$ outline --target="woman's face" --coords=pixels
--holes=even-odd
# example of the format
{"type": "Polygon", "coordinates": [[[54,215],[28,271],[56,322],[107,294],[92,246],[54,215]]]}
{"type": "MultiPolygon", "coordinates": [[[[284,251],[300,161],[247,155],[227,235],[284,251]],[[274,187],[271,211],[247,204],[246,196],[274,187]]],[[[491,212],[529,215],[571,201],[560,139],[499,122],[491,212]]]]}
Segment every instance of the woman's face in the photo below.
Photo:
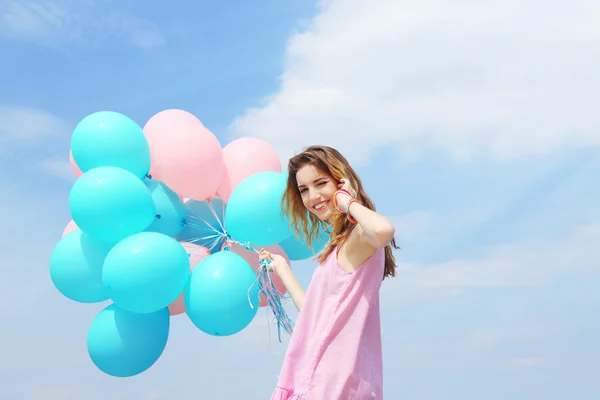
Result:
{"type": "Polygon", "coordinates": [[[333,197],[338,188],[337,183],[333,178],[324,173],[312,165],[307,165],[298,170],[296,177],[298,187],[304,206],[319,219],[323,221],[327,221],[333,216],[336,211],[333,201],[333,197]]]}

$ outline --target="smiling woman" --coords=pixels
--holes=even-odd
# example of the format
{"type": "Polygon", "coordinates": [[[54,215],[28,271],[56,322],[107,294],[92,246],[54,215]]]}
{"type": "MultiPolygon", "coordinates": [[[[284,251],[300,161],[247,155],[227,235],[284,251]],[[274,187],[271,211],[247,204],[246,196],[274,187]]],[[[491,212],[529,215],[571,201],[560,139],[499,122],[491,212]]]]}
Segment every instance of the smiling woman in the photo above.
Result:
{"type": "Polygon", "coordinates": [[[317,215],[320,220],[328,220],[331,216],[333,211],[330,205],[333,205],[332,200],[334,197],[337,188],[331,178],[317,168],[313,165],[308,164],[297,172],[298,187],[304,206],[309,210],[317,215]]]}
{"type": "Polygon", "coordinates": [[[272,267],[279,275],[300,312],[290,343],[273,400],[338,399],[383,399],[383,374],[379,298],[379,291],[383,278],[395,275],[395,261],[391,248],[397,248],[394,238],[394,226],[387,218],[375,212],[374,205],[365,192],[358,176],[343,156],[334,148],[313,145],[289,160],[287,185],[282,202],[285,210],[298,236],[304,234],[309,245],[316,240],[320,228],[329,224],[332,239],[318,257],[320,264],[313,275],[309,290],[305,293],[283,257],[262,250],[259,258],[270,260],[272,267]]]}

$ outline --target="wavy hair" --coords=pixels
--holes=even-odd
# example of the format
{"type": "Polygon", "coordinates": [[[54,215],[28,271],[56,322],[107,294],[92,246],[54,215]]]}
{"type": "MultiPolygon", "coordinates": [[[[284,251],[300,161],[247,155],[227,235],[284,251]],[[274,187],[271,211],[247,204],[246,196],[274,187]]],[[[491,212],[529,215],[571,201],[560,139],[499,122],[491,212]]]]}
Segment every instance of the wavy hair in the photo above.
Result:
{"type": "MultiPolygon", "coordinates": [[[[338,183],[344,178],[348,180],[357,193],[357,200],[366,208],[375,211],[375,207],[372,201],[366,194],[361,181],[355,171],[344,157],[335,149],[325,146],[310,146],[290,159],[288,165],[288,172],[287,185],[282,198],[282,213],[287,214],[290,221],[290,226],[293,230],[296,237],[305,237],[308,248],[313,249],[313,243],[317,240],[320,231],[330,225],[331,229],[330,240],[322,252],[315,256],[319,262],[324,262],[337,245],[343,244],[356,225],[351,223],[343,214],[337,212],[329,223],[320,220],[313,214],[308,211],[304,205],[298,187],[296,175],[301,168],[307,165],[311,165],[334,180],[338,183]]],[[[396,264],[393,249],[399,249],[394,239],[385,248],[385,264],[383,278],[396,276],[396,264]]]]}

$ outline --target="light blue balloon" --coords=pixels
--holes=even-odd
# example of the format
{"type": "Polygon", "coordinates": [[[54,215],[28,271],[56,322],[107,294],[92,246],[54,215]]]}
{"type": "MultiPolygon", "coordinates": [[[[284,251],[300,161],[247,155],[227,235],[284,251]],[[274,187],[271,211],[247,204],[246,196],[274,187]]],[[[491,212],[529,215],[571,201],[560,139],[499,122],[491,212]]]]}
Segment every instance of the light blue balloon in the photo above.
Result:
{"type": "Polygon", "coordinates": [[[159,232],[171,237],[177,236],[183,229],[186,217],[186,209],[180,197],[163,183],[157,180],[145,178],[143,181],[150,193],[155,205],[156,211],[156,218],[152,224],[145,231],[159,232]]]}
{"type": "Polygon", "coordinates": [[[306,240],[303,234],[301,238],[297,238],[294,234],[279,244],[291,261],[292,260],[304,260],[313,256],[321,252],[328,242],[330,238],[330,233],[322,228],[320,228],[318,232],[318,236],[312,245],[312,250],[308,248],[306,240]]]}
{"type": "Polygon", "coordinates": [[[89,115],[79,122],[72,135],[71,144],[72,155],[78,167],[84,172],[100,166],[113,166],[125,169],[140,178],[146,176],[150,169],[150,151],[148,142],[141,128],[130,118],[120,113],[109,111],[101,111],[89,115]]]}
{"type": "Polygon", "coordinates": [[[190,271],[188,254],[181,244],[172,238],[163,234],[155,232],[141,232],[126,238],[115,245],[106,257],[103,268],[103,283],[107,288],[114,303],[125,310],[138,313],[148,313],[156,311],[168,306],[181,294],[187,283],[190,271]]]}
{"type": "Polygon", "coordinates": [[[282,215],[281,200],[286,186],[286,182],[282,173],[270,172],[262,172],[252,175],[241,182],[234,190],[229,199],[225,216],[226,228],[231,237],[242,242],[248,242],[255,247],[261,247],[273,245],[281,242],[290,236],[287,217],[282,215]]]}
{"type": "Polygon", "coordinates": [[[135,233],[143,231],[155,220],[156,210],[153,199],[143,182],[131,173],[123,169],[115,167],[98,167],[83,174],[74,184],[71,190],[69,200],[69,208],[73,219],[79,228],[91,236],[105,241],[114,243],[135,233]]]}
{"type": "Polygon", "coordinates": [[[259,307],[259,290],[255,273],[251,266],[239,255],[230,251],[223,251],[204,258],[193,270],[184,294],[184,298],[187,314],[196,327],[207,334],[215,336],[228,336],[239,332],[248,326],[255,316],[259,307]]]}
{"type": "Polygon", "coordinates": [[[190,200],[185,203],[186,213],[186,225],[176,239],[180,241],[192,242],[196,244],[208,248],[213,253],[220,251],[225,239],[223,236],[225,232],[224,227],[225,222],[224,217],[226,205],[221,197],[213,197],[206,201],[190,200]]]}
{"type": "Polygon", "coordinates": [[[95,365],[106,374],[116,377],[131,377],[139,374],[147,370],[155,364],[162,354],[168,341],[170,325],[170,316],[167,307],[152,313],[142,314],[135,314],[122,309],[112,303],[99,313],[90,326],[87,337],[88,354],[95,365]]]}
{"type": "Polygon", "coordinates": [[[69,233],[57,243],[50,257],[50,274],[53,284],[61,294],[74,301],[84,303],[95,303],[109,299],[109,295],[102,281],[102,269],[105,258],[112,247],[112,244],[95,239],[78,229],[69,233]]]}

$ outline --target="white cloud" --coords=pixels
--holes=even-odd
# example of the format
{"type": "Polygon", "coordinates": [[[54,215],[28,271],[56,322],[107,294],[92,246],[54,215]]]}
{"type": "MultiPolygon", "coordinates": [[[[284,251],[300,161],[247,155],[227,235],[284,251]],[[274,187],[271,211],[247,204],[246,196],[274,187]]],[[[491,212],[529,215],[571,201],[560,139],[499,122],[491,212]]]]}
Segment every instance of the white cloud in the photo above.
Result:
{"type": "Polygon", "coordinates": [[[433,217],[433,213],[429,211],[416,211],[403,215],[390,217],[390,219],[395,226],[396,238],[398,242],[412,241],[423,236],[429,230],[432,217],[433,217]]]}
{"type": "Polygon", "coordinates": [[[59,157],[53,158],[47,158],[40,161],[34,165],[34,168],[39,171],[51,176],[73,182],[77,179],[70,165],[69,161],[68,156],[60,158],[59,157]]]}
{"type": "Polygon", "coordinates": [[[41,0],[32,1],[14,0],[5,0],[0,5],[0,35],[11,39],[29,41],[53,46],[61,42],[84,44],[96,43],[108,38],[124,38],[130,45],[146,49],[162,46],[167,41],[156,24],[138,18],[128,14],[115,7],[117,3],[107,0],[61,0],[57,1],[41,0]]]}
{"type": "Polygon", "coordinates": [[[386,145],[412,157],[426,148],[439,148],[461,161],[480,154],[503,158],[549,152],[566,147],[600,145],[600,114],[593,110],[600,94],[600,81],[596,73],[600,63],[600,54],[595,50],[600,44],[600,3],[576,0],[567,8],[560,2],[487,0],[483,2],[426,0],[418,2],[391,0],[339,0],[321,3],[322,12],[314,18],[308,29],[290,38],[279,90],[264,99],[264,104],[247,110],[233,122],[231,128],[235,136],[256,136],[268,140],[286,157],[305,146],[317,143],[333,145],[349,156],[354,163],[366,161],[371,150],[386,145]]]}
{"type": "Polygon", "coordinates": [[[69,131],[70,127],[64,120],[44,110],[24,107],[16,107],[0,106],[0,136],[1,150],[12,141],[27,144],[42,139],[60,136],[69,131]]]}
{"type": "Polygon", "coordinates": [[[536,367],[548,364],[550,362],[546,358],[538,357],[518,357],[509,360],[508,364],[515,368],[529,368],[536,367]]]}
{"type": "Polygon", "coordinates": [[[474,351],[495,347],[499,344],[511,342],[532,342],[541,338],[560,335],[564,330],[564,326],[559,329],[557,327],[551,328],[550,326],[532,322],[508,325],[485,325],[474,328],[467,333],[462,339],[460,344],[474,351]]]}
{"type": "Polygon", "coordinates": [[[104,21],[105,25],[104,29],[108,31],[119,32],[126,37],[129,43],[134,46],[145,49],[150,49],[162,46],[166,44],[166,39],[157,25],[151,22],[129,15],[117,12],[112,12],[104,21]]]}
{"type": "Polygon", "coordinates": [[[40,171],[53,176],[70,180],[74,179],[74,175],[69,164],[69,141],[71,133],[74,127],[61,118],[47,111],[33,108],[0,106],[0,153],[4,159],[17,163],[20,168],[28,168],[35,171],[40,171]]]}
{"type": "Polygon", "coordinates": [[[27,400],[69,400],[77,398],[76,393],[77,391],[72,387],[60,387],[56,388],[31,391],[27,396],[27,400]]]}
{"type": "Polygon", "coordinates": [[[445,262],[430,264],[399,263],[398,277],[382,288],[386,298],[402,299],[406,301],[418,300],[428,296],[445,295],[458,295],[470,289],[484,288],[535,287],[546,284],[554,279],[560,274],[574,269],[597,268],[596,260],[600,259],[600,222],[578,227],[565,235],[551,240],[534,240],[520,244],[488,247],[486,254],[480,257],[468,259],[456,259],[445,262]]]}

